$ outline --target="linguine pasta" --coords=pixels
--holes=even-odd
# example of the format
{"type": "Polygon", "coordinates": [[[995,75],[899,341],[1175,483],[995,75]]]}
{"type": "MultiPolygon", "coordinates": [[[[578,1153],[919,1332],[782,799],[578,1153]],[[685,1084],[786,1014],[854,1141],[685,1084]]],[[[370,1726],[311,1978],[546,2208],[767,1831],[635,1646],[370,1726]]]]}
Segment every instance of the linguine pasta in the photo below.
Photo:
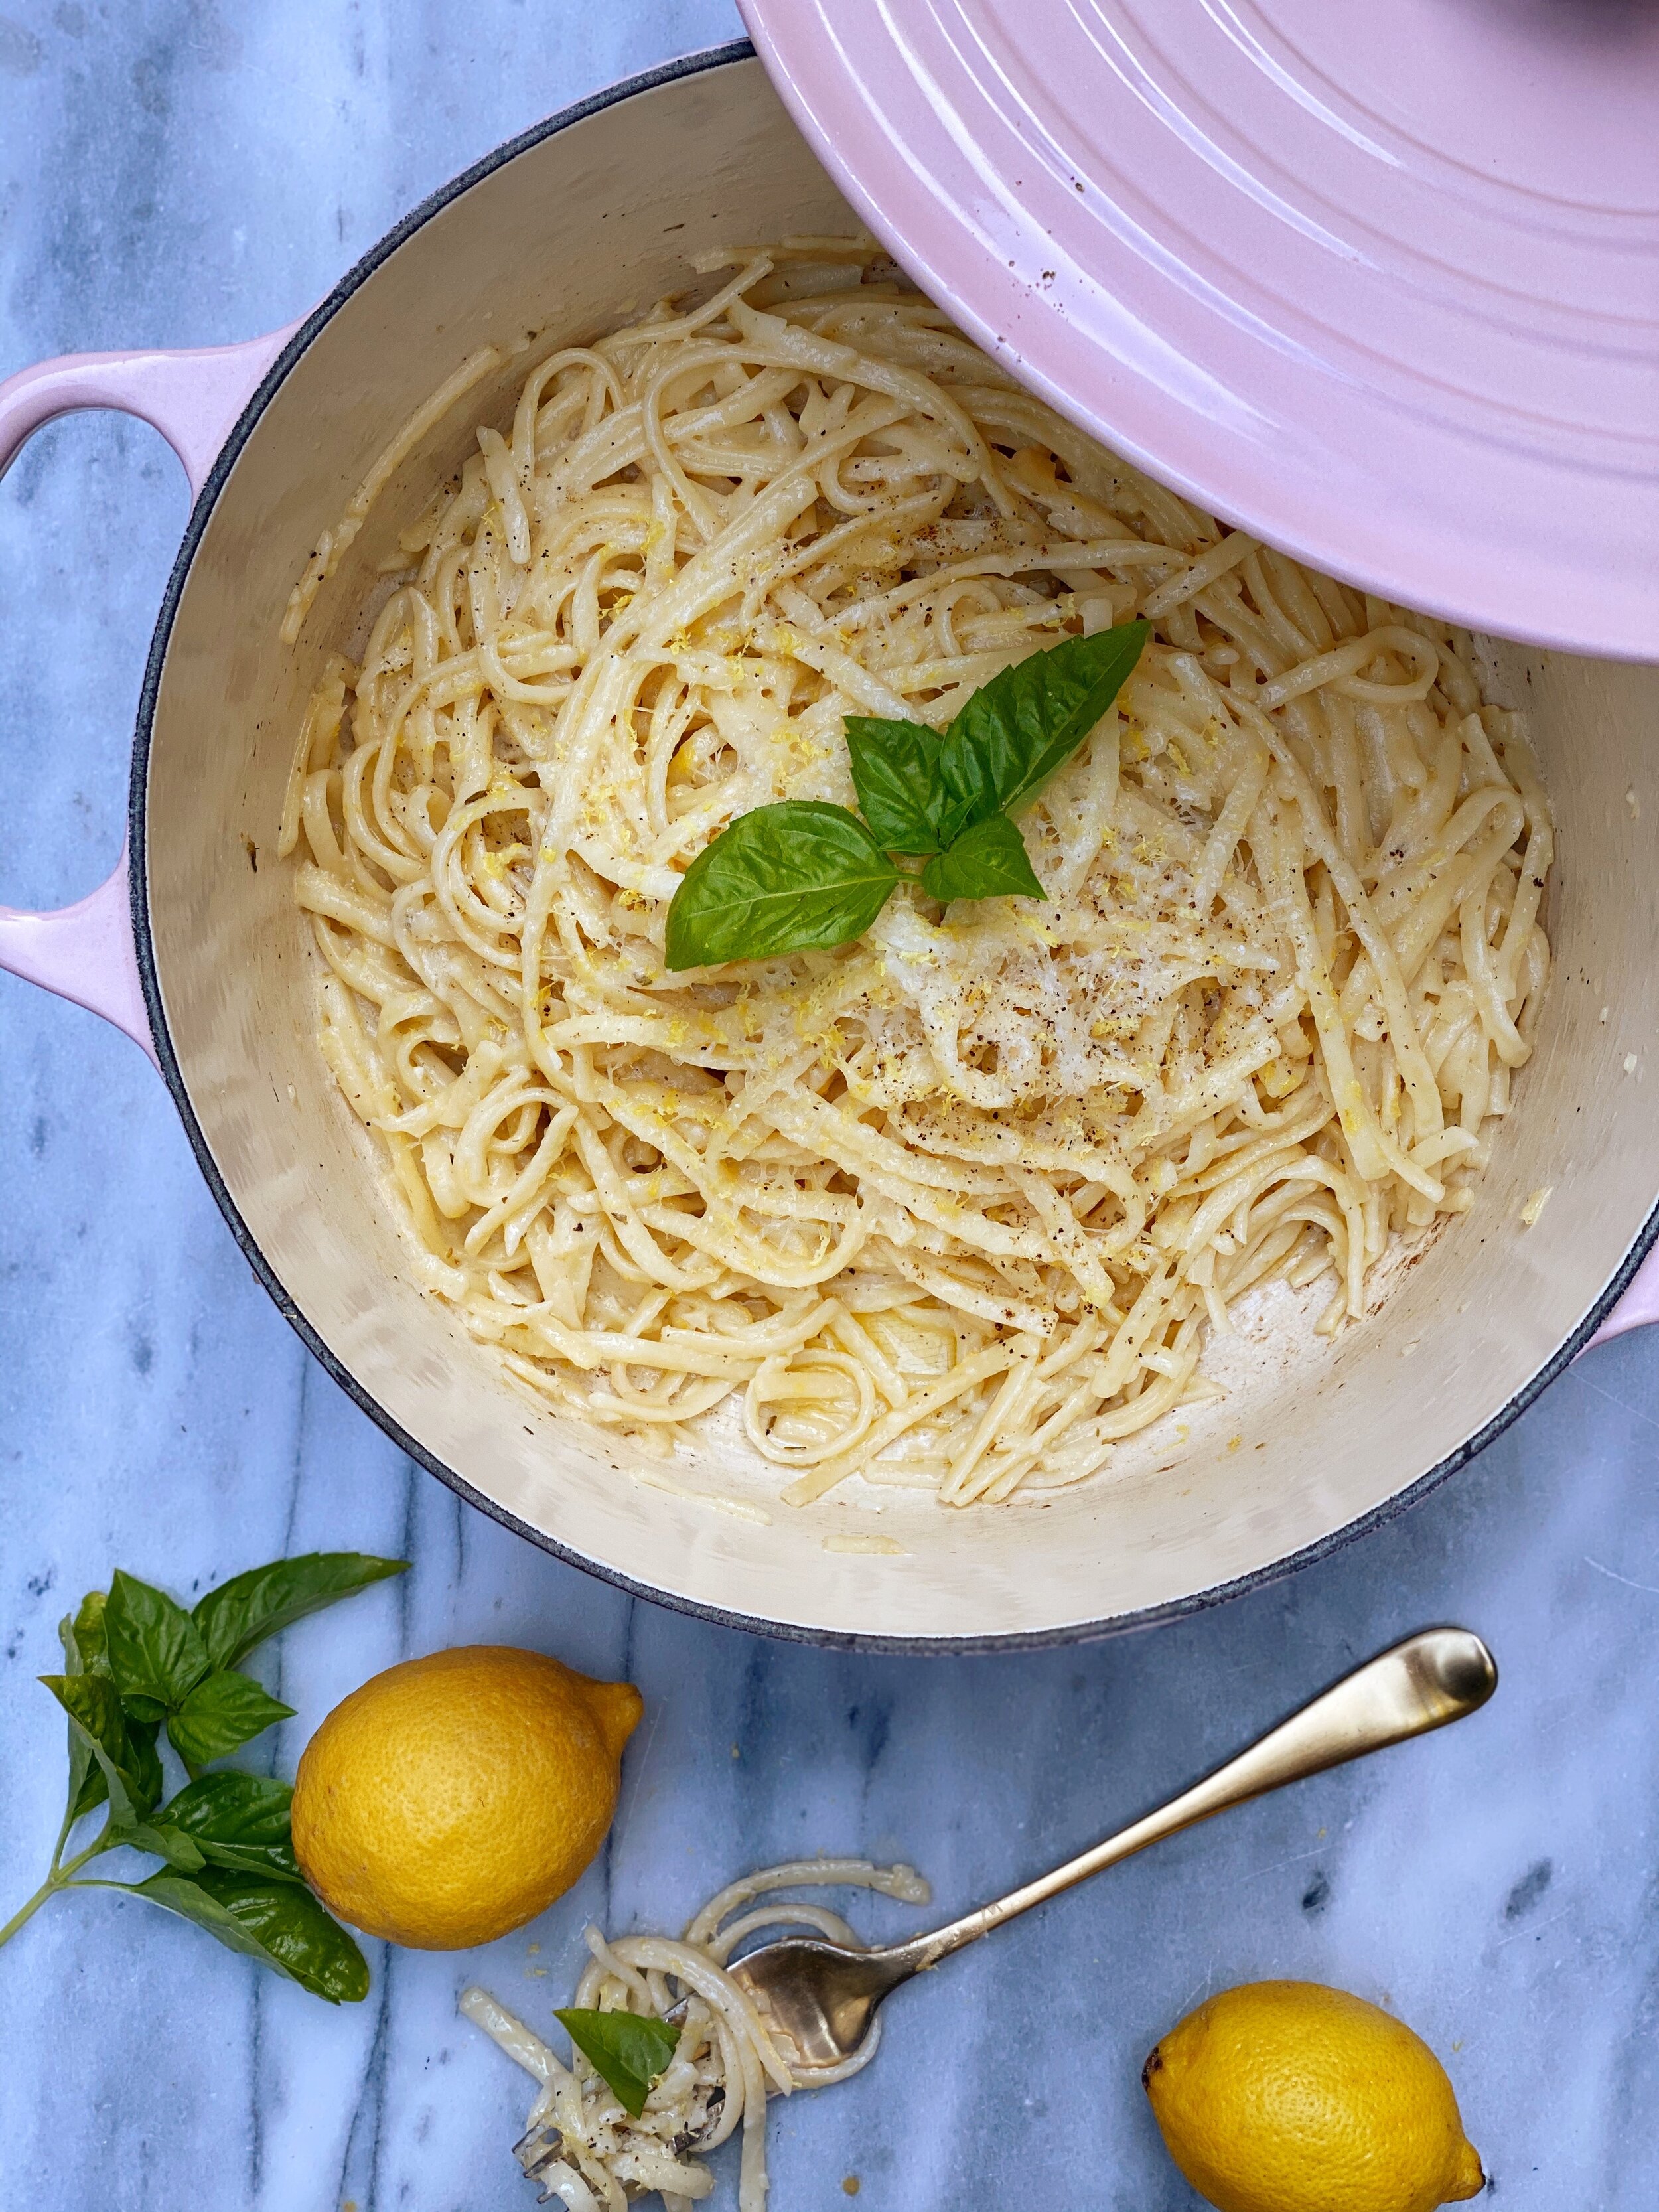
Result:
{"type": "Polygon", "coordinates": [[[591,1925],[585,1933],[592,1956],[572,2002],[581,2009],[636,2011],[660,2018],[684,2002],[678,2048],[635,2119],[578,2051],[567,2069],[546,2044],[483,1989],[470,1987],[459,1999],[460,2010],[543,2085],[514,2152],[525,2172],[572,2212],[623,2212],[631,2198],[656,2191],[667,2212],[684,2212],[713,2191],[714,2177],[696,2156],[716,2148],[742,2126],[738,2212],[763,2212],[768,2193],[764,2113],[769,2096],[842,2081],[870,2063],[880,2044],[879,2015],[854,2057],[833,2068],[795,2070],[752,1999],[725,1970],[735,1946],[763,1929],[806,1929],[854,1950],[865,1948],[844,1919],[823,1905],[790,1900],[741,1910],[780,1888],[854,1887],[876,1890],[909,1904],[925,1904],[932,1893],[926,1881],[908,1866],[879,1867],[867,1861],[816,1859],[764,1869],[729,1886],[707,1905],[678,1939],[641,1935],[607,1940],[591,1925]]]}
{"type": "MultiPolygon", "coordinates": [[[[1530,1041],[1550,963],[1540,902],[1552,853],[1549,811],[1516,717],[1486,702],[1468,635],[1312,573],[1162,489],[1025,393],[862,243],[836,239],[726,256],[723,273],[592,345],[555,351],[402,540],[354,661],[331,656],[301,732],[281,838],[320,957],[320,1044],[342,1091],[384,1151],[416,1273],[540,1402],[671,1455],[726,1400],[797,1504],[846,1480],[924,1487],[951,1505],[1028,1498],[1099,1469],[1118,1440],[1207,1395],[1202,1346],[1255,1285],[1327,1282],[1321,1329],[1358,1321],[1383,1252],[1468,1209],[1530,1041]],[[856,712],[945,725],[973,690],[1024,654],[1140,615],[1152,635],[1118,702],[1020,821],[1048,900],[892,898],[864,938],[833,951],[670,974],[663,919],[684,868],[735,816],[783,798],[854,800],[842,717],[856,712]]],[[[295,588],[289,635],[416,434],[402,433],[295,588]]],[[[416,421],[425,427],[501,356],[476,357],[416,421]]]]}

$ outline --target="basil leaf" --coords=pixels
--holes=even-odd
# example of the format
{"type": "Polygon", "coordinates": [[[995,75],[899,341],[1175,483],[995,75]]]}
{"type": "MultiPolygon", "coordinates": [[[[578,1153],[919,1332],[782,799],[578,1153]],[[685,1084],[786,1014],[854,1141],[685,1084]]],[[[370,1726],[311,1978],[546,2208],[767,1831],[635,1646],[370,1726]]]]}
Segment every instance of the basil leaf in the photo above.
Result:
{"type": "Polygon", "coordinates": [[[290,1840],[290,1786],[276,1780],[233,1771],[221,1771],[202,1777],[179,1793],[164,1808],[165,1820],[189,1837],[209,1863],[271,1879],[303,1884],[290,1840]]]}
{"type": "Polygon", "coordinates": [[[154,1807],[162,1796],[165,1785],[160,1758],[155,1747],[160,1724],[137,1719],[129,1714],[125,1723],[132,1773],[148,1805],[154,1807]]]}
{"type": "Polygon", "coordinates": [[[121,1841],[128,1846],[161,1856],[173,1869],[188,1874],[200,1869],[205,1863],[203,1851],[191,1838],[162,1820],[155,1823],[138,1823],[123,1832],[121,1841]]]}
{"type": "MultiPolygon", "coordinates": [[[[112,1678],[105,1632],[106,1593],[95,1590],[85,1594],[73,1620],[60,1622],[59,1635],[64,1650],[66,1671],[70,1675],[85,1674],[107,1681],[112,1678]]],[[[94,1754],[90,1738],[71,1721],[68,1732],[70,1752],[70,1826],[107,1800],[108,1790],[104,1769],[94,1754]]],[[[129,1716],[126,1732],[134,1778],[151,1804],[159,1799],[163,1787],[159,1761],[154,1752],[155,1729],[136,1723],[129,1716]]]]}
{"type": "Polygon", "coordinates": [[[95,1589],[84,1595],[74,1619],[73,1632],[81,1662],[69,1671],[110,1674],[105,1623],[107,1600],[106,1593],[95,1589]]]}
{"type": "Polygon", "coordinates": [[[381,1579],[405,1571],[409,1562],[350,1553],[312,1553],[245,1571],[206,1594],[194,1607],[193,1620],[202,1636],[210,1665],[215,1668],[233,1668],[258,1644],[297,1620],[381,1579]]]}
{"type": "Polygon", "coordinates": [[[242,1923],[193,1878],[182,1876],[169,1869],[153,1875],[143,1882],[133,1886],[133,1893],[204,1927],[228,1948],[270,1964],[278,1964],[270,1958],[258,1937],[244,1928],[242,1923]]]}
{"type": "Polygon", "coordinates": [[[231,1949],[259,1960],[331,2002],[359,2002],[368,1991],[369,1971],[356,1942],[325,1911],[308,1890],[259,1880],[208,1866],[190,1877],[166,1870],[134,1887],[133,1893],[197,1923],[231,1949]]]}
{"type": "Polygon", "coordinates": [[[939,771],[940,738],[933,729],[915,722],[847,715],[844,724],[854,781],[862,815],[877,844],[885,852],[921,856],[939,852],[945,842],[939,824],[945,795],[939,771]]]}
{"type": "Polygon", "coordinates": [[[102,1614],[111,1672],[124,1702],[142,1720],[160,1720],[170,1708],[179,1705],[210,1668],[201,1633],[188,1613],[164,1593],[118,1570],[102,1614]]]}
{"type": "Polygon", "coordinates": [[[167,1733],[174,1748],[192,1773],[198,1768],[238,1748],[278,1720],[292,1716],[293,1709],[270,1697],[251,1677],[232,1671],[222,1671],[208,1675],[167,1717],[167,1733]]]}
{"type": "Polygon", "coordinates": [[[164,1808],[167,1820],[199,1841],[210,1839],[219,1843],[264,1845],[288,1840],[292,1794],[291,1786],[276,1779],[235,1771],[220,1771],[196,1780],[175,1796],[164,1808]]]}
{"type": "Polygon", "coordinates": [[[209,1866],[196,1878],[198,1885],[262,1944],[270,1960],[313,1993],[336,2003],[360,2002],[368,1993],[369,1969],[356,1941],[328,1912],[307,1887],[270,1881],[209,1866]]]}
{"type": "Polygon", "coordinates": [[[678,2043],[678,2030],[662,2019],[626,2012],[567,2008],[554,2014],[632,2117],[640,2117],[651,2087],[668,2067],[678,2043]]]}
{"type": "Polygon", "coordinates": [[[1005,896],[1045,897],[1044,888],[1034,872],[1018,827],[1005,814],[997,814],[967,829],[945,852],[929,860],[921,874],[922,889],[941,902],[1005,896]]]}
{"type": "Polygon", "coordinates": [[[71,1827],[107,1799],[107,1787],[102,1770],[82,1738],[72,1728],[68,1731],[71,1743],[79,1750],[85,1762],[77,1767],[75,1752],[71,1751],[69,1795],[69,1824],[71,1827]]]}
{"type": "Polygon", "coordinates": [[[1083,638],[1070,639],[1017,663],[976,691],[953,720],[940,747],[939,773],[950,804],[941,817],[946,829],[962,829],[1024,805],[1086,738],[1139,659],[1150,627],[1139,620],[1083,638]]]}
{"type": "Polygon", "coordinates": [[[112,1825],[118,1832],[132,1826],[151,1809],[158,1795],[159,1762],[152,1777],[144,1748],[130,1741],[128,1724],[112,1682],[104,1676],[82,1674],[38,1678],[52,1692],[69,1715],[71,1729],[80,1733],[101,1772],[109,1803],[112,1825]]]}
{"type": "Polygon", "coordinates": [[[687,871],[669,907],[665,957],[670,970],[774,956],[804,949],[831,947],[855,938],[871,925],[900,876],[864,825],[848,810],[820,801],[791,801],[762,807],[739,817],[708,846],[687,871]]]}
{"type": "Polygon", "coordinates": [[[82,1738],[71,1728],[69,1732],[71,1742],[78,1747],[86,1763],[77,1770],[73,1751],[70,1757],[70,1824],[71,1827],[107,1799],[107,1787],[102,1770],[82,1738]]]}
{"type": "MultiPolygon", "coordinates": [[[[98,1765],[85,1733],[71,1723],[66,1729],[68,1763],[67,1820],[70,1827],[106,1799],[106,1787],[101,1768],[98,1765]]],[[[60,1621],[58,1632],[64,1650],[66,1677],[78,1677],[86,1671],[77,1626],[93,1596],[102,1596],[95,1592],[84,1600],[76,1617],[66,1616],[60,1621]]]]}
{"type": "Polygon", "coordinates": [[[284,1841],[264,1845],[227,1844],[204,1838],[197,1844],[204,1858],[210,1864],[264,1880],[307,1887],[304,1875],[300,1869],[290,1843],[284,1841]]]}

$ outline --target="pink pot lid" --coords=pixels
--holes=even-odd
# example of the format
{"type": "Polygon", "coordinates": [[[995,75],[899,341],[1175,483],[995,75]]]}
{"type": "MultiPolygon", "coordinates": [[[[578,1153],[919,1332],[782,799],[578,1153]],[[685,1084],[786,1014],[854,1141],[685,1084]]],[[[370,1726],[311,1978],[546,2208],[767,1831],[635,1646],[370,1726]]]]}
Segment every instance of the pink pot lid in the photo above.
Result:
{"type": "Polygon", "coordinates": [[[738,0],[761,57],[799,125],[855,206],[924,289],[1077,422],[1217,513],[1364,588],[1498,633],[1614,657],[1659,659],[1659,8],[1641,0],[738,0]]]}

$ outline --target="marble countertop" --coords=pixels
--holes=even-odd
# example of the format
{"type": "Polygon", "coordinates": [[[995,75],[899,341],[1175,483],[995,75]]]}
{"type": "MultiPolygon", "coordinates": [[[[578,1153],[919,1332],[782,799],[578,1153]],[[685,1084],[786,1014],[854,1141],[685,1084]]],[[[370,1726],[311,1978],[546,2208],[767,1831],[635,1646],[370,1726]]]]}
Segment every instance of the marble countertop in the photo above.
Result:
{"type": "MultiPolygon", "coordinates": [[[[1471,1725],[1248,1808],[1064,1899],[896,2002],[879,2063],[857,2082],[774,2112],[774,2203],[781,2212],[828,2212],[854,2175],[873,2212],[1060,2206],[1175,2212],[1196,2203],[1164,2158],[1137,2081],[1150,2043],[1206,1992],[1261,1975],[1323,1978],[1389,2002],[1443,2053],[1501,2202],[1520,2212],[1644,2212],[1659,2199],[1655,1662],[1659,1656],[1659,1334],[1641,1331],[1590,1353],[1485,1455],[1405,1518],[1279,1586],[1177,1626],[1091,1647],[1012,1657],[921,1661],[836,1655],[744,1638],[635,1602],[520,1543],[412,1467],[310,1362],[234,1249],[160,1084],[136,1049],[88,1015],[0,977],[0,1918],[35,1885],[62,1806],[62,1723],[33,1677],[56,1666],[58,1614],[118,1564],[185,1594],[268,1556],[322,1546],[406,1553],[413,1572],[286,1635],[264,1676],[298,1711],[275,1741],[278,1772],[339,1696],[396,1657],[470,1639],[521,1642],[641,1685],[647,1701],[611,1843],[579,1887],[531,1928],[470,1957],[372,1951],[368,2002],[333,2012],[137,1902],[103,1894],[55,1904],[0,1954],[0,2206],[34,2211],[504,2212],[532,2201],[510,2157],[530,2085],[453,2011],[474,1977],[541,2027],[570,1987],[584,1924],[671,1926],[737,1870],[799,1851],[857,1850],[915,1860],[954,1911],[1075,1850],[1197,1772],[1370,1650],[1430,1620],[1466,1621],[1490,1638],[1504,1670],[1498,1701],[1471,1725]]],[[[420,195],[536,118],[622,74],[736,33],[727,0],[478,0],[464,10],[387,1],[9,0],[0,19],[0,374],[60,349],[233,341],[295,317],[420,195]]],[[[78,896],[114,862],[143,649],[186,507],[181,472],[155,434],[114,417],[77,416],[36,438],[0,492],[1,892],[41,905],[78,896]]],[[[896,1932],[912,1916],[884,1902],[863,1923],[896,1932]]]]}

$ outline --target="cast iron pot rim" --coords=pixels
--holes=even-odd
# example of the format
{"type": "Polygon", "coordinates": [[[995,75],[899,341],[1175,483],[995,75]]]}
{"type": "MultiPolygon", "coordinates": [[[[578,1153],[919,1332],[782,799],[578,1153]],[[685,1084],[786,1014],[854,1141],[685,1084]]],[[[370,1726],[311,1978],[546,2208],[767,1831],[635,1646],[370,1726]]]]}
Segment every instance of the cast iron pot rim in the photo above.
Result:
{"type": "Polygon", "coordinates": [[[823,1648],[907,1656],[1000,1653],[1084,1643],[1173,1621],[1263,1588],[1332,1554],[1391,1520],[1462,1468],[1516,1419],[1567,1366],[1612,1310],[1659,1234],[1659,1206],[1656,1206],[1612,1279],[1556,1352],[1480,1429],[1411,1483],[1358,1517],[1297,1552],[1240,1577],[1154,1607],[1048,1629],[978,1636],[908,1637],[817,1628],[739,1613],[658,1589],[592,1559],[521,1519],[482,1492],[416,1439],[339,1358],[298,1308],[240,1213],[200,1126],[173,1047],[158,978],[147,897],[147,780],[155,709],[170,633],[197,550],[234,461],[289,372],[336,313],[406,240],[475,185],[562,130],[656,87],[756,58],[750,41],[739,39],[629,77],[562,110],[497,148],[422,201],[362,258],[299,326],[263,380],[225,442],[197,498],[167,586],[150,646],[136,724],[129,805],[131,914],[140,979],[160,1064],[199,1167],[243,1255],[283,1316],[328,1374],[409,1457],[477,1510],[554,1556],[636,1597],[720,1626],[823,1648]]]}

